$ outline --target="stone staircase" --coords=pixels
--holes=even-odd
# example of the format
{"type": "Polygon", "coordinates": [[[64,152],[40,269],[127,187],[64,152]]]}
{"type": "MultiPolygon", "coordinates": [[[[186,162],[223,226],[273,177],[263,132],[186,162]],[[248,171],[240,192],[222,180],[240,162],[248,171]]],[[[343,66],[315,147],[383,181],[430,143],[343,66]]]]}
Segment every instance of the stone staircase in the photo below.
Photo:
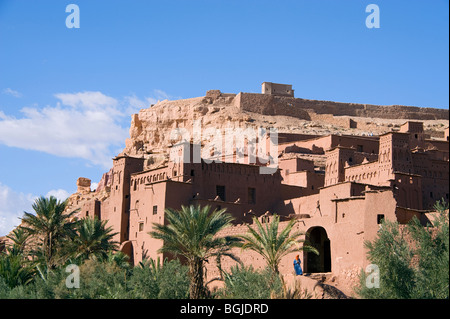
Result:
{"type": "Polygon", "coordinates": [[[333,285],[335,277],[330,271],[326,273],[306,273],[302,276],[297,276],[301,281],[301,285],[305,288],[312,293],[312,299],[350,299],[347,295],[333,285]]]}

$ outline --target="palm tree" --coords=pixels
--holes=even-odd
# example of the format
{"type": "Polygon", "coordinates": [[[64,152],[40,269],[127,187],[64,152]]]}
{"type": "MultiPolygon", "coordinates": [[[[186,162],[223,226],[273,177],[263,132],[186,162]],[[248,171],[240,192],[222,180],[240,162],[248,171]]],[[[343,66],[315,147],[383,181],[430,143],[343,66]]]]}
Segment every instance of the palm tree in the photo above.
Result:
{"type": "Polygon", "coordinates": [[[74,258],[78,259],[85,260],[91,257],[99,259],[106,259],[109,252],[113,252],[118,250],[118,242],[112,240],[117,233],[113,233],[113,227],[106,227],[107,221],[100,221],[97,217],[91,218],[86,217],[79,221],[75,228],[76,234],[72,241],[67,247],[74,258]]]}
{"type": "Polygon", "coordinates": [[[0,252],[0,275],[11,289],[19,285],[26,285],[32,281],[35,272],[30,262],[24,252],[27,240],[29,236],[21,227],[16,227],[9,235],[5,236],[13,242],[9,244],[4,252],[0,252]]]}
{"type": "Polygon", "coordinates": [[[97,259],[100,261],[110,265],[116,266],[121,269],[129,269],[131,265],[130,262],[130,256],[129,256],[121,251],[115,251],[111,250],[106,254],[107,255],[97,259]]]}
{"type": "Polygon", "coordinates": [[[5,236],[12,241],[12,245],[11,243],[7,248],[7,251],[9,255],[20,255],[25,258],[25,250],[30,234],[23,228],[19,226],[19,227],[15,228],[9,235],[5,236]]]}
{"type": "Polygon", "coordinates": [[[254,251],[261,255],[266,261],[268,266],[274,274],[279,274],[279,266],[281,259],[289,253],[302,250],[318,254],[318,250],[313,247],[304,244],[305,240],[300,238],[306,234],[300,231],[291,232],[298,221],[295,219],[290,220],[286,227],[279,233],[279,227],[280,217],[274,214],[271,223],[266,223],[264,227],[256,217],[252,218],[257,227],[257,231],[248,225],[247,224],[248,230],[247,234],[238,236],[244,241],[241,245],[242,249],[249,249],[254,251]],[[301,242],[304,245],[300,246],[301,242]]]}
{"type": "Polygon", "coordinates": [[[11,255],[3,253],[0,253],[0,276],[10,288],[22,285],[26,285],[32,282],[35,272],[35,271],[28,263],[24,263],[22,255],[11,255]]]}
{"type": "Polygon", "coordinates": [[[22,228],[26,231],[36,240],[37,248],[34,253],[38,258],[42,258],[47,269],[55,268],[57,261],[56,259],[58,251],[62,246],[66,240],[74,236],[74,229],[76,222],[72,218],[76,211],[65,213],[65,209],[67,205],[67,201],[61,201],[52,196],[48,198],[42,197],[36,199],[32,207],[36,215],[25,212],[22,221],[22,228]]]}
{"type": "Polygon", "coordinates": [[[231,215],[225,213],[227,209],[216,210],[212,211],[210,206],[201,207],[192,205],[188,207],[182,205],[181,210],[165,209],[167,224],[163,224],[153,223],[153,231],[149,232],[152,237],[163,240],[163,246],[157,251],[160,253],[168,252],[174,255],[175,257],[179,255],[185,258],[189,267],[189,273],[190,281],[189,294],[191,299],[205,298],[207,295],[207,290],[204,285],[204,263],[208,261],[210,257],[228,256],[237,259],[230,251],[231,247],[235,246],[240,240],[238,238],[229,236],[221,237],[216,235],[222,230],[231,225],[233,218],[231,215]]]}

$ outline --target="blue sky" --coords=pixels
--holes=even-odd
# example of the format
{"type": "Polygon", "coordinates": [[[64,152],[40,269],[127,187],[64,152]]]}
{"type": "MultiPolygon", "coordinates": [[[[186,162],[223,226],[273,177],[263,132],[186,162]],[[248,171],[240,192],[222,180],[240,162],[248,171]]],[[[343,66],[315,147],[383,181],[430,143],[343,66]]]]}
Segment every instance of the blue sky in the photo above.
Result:
{"type": "Polygon", "coordinates": [[[63,197],[76,191],[76,179],[81,176],[90,178],[96,183],[111,165],[111,158],[122,150],[128,134],[130,115],[160,99],[173,99],[203,96],[208,89],[219,89],[225,92],[259,92],[261,82],[267,81],[293,84],[296,97],[312,99],[387,105],[396,104],[443,108],[449,108],[449,35],[448,0],[418,1],[400,1],[324,0],[320,1],[212,0],[171,1],[117,0],[44,0],[38,1],[0,0],[0,236],[6,234],[18,221],[24,210],[31,211],[31,203],[36,196],[52,194],[63,197]],[[80,11],[80,28],[67,29],[65,7],[71,3],[78,4],[80,11]],[[366,28],[366,6],[373,3],[380,7],[380,28],[366,28]]]}

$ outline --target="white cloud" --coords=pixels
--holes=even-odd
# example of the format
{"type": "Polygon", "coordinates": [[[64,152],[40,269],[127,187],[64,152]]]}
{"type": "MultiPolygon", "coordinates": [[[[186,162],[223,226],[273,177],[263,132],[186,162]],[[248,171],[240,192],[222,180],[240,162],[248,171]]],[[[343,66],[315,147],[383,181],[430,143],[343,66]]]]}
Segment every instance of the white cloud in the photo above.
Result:
{"type": "Polygon", "coordinates": [[[149,107],[153,104],[155,104],[159,101],[164,100],[172,100],[179,99],[182,97],[177,97],[169,95],[169,94],[162,90],[158,89],[154,89],[151,95],[147,97],[144,98],[144,100],[139,99],[135,94],[125,97],[125,98],[126,103],[130,106],[130,109],[129,109],[131,113],[137,113],[140,109],[149,107]]]}
{"type": "Polygon", "coordinates": [[[8,118],[5,113],[0,110],[0,119],[2,120],[6,120],[8,118]]]}
{"type": "Polygon", "coordinates": [[[111,165],[111,159],[115,154],[111,151],[111,147],[115,148],[123,144],[128,135],[128,127],[123,127],[121,121],[126,120],[129,126],[129,118],[116,99],[106,96],[99,92],[84,92],[71,94],[58,94],[54,95],[61,101],[54,106],[47,106],[40,109],[35,106],[21,109],[22,118],[9,117],[4,114],[0,117],[0,143],[10,146],[33,150],[42,151],[57,156],[82,158],[108,169],[111,165]]]}
{"type": "MultiPolygon", "coordinates": [[[[59,93],[54,95],[58,100],[55,105],[42,107],[36,104],[21,109],[21,116],[13,116],[0,111],[0,144],[30,150],[35,150],[62,157],[79,158],[86,159],[90,164],[99,165],[108,170],[112,165],[111,158],[123,149],[125,140],[129,135],[130,115],[150,106],[158,100],[171,97],[163,91],[155,89],[151,97],[146,97],[142,100],[134,95],[129,96],[119,100],[99,92],[59,93]]],[[[15,191],[0,182],[0,237],[6,234],[19,224],[24,211],[33,212],[31,206],[37,196],[15,191]]],[[[66,190],[56,189],[48,192],[46,196],[52,195],[62,200],[70,195],[66,190]]],[[[18,92],[10,89],[6,89],[1,93],[22,95],[18,92]]],[[[94,189],[98,186],[94,182],[90,187],[94,189]]]]}
{"type": "Polygon", "coordinates": [[[14,191],[10,188],[4,184],[0,183],[0,236],[6,235],[17,226],[20,224],[20,220],[23,216],[24,211],[28,212],[32,212],[32,204],[37,197],[30,194],[26,194],[14,191]]]}
{"type": "Polygon", "coordinates": [[[131,114],[138,113],[140,109],[148,108],[151,104],[147,101],[140,100],[135,94],[131,94],[133,95],[127,96],[124,99],[125,104],[128,105],[126,112],[131,115],[131,114]]]}
{"type": "Polygon", "coordinates": [[[167,93],[162,90],[158,89],[156,89],[155,88],[154,93],[158,99],[162,100],[166,99],[170,100],[171,98],[171,96],[167,94],[167,93]]]}
{"type": "Polygon", "coordinates": [[[93,191],[97,189],[98,185],[99,184],[94,182],[92,183],[91,184],[91,190],[93,191]]]}
{"type": "Polygon", "coordinates": [[[143,101],[134,94],[119,100],[97,91],[89,91],[73,93],[59,93],[54,95],[58,100],[55,106],[40,107],[37,105],[21,108],[21,117],[11,116],[0,111],[0,144],[30,150],[40,151],[61,157],[80,158],[88,160],[90,164],[99,165],[108,170],[112,164],[111,158],[117,155],[117,149],[123,150],[125,139],[129,137],[130,116],[143,108],[147,108],[157,100],[171,98],[169,94],[161,90],[154,90],[151,97],[145,97],[143,101]]]}
{"type": "MultiPolygon", "coordinates": [[[[0,236],[6,235],[21,223],[20,219],[23,217],[23,213],[26,212],[34,214],[34,210],[32,209],[32,205],[39,196],[18,192],[5,185],[0,182],[0,236]]],[[[66,190],[60,189],[50,190],[45,197],[53,196],[62,201],[66,199],[71,195],[66,190]]]]}
{"type": "Polygon", "coordinates": [[[97,91],[96,92],[88,91],[87,92],[69,93],[63,93],[55,94],[55,98],[56,97],[61,100],[62,103],[73,107],[86,107],[90,108],[107,107],[117,107],[118,101],[111,97],[107,96],[102,93],[97,91]]]}
{"type": "Polygon", "coordinates": [[[19,92],[10,88],[7,88],[2,91],[3,94],[10,95],[14,97],[18,98],[22,97],[22,94],[19,92]]]}
{"type": "Polygon", "coordinates": [[[56,189],[58,190],[50,190],[46,195],[46,197],[48,197],[52,196],[61,201],[63,201],[67,199],[71,194],[65,190],[61,189],[56,189]]]}

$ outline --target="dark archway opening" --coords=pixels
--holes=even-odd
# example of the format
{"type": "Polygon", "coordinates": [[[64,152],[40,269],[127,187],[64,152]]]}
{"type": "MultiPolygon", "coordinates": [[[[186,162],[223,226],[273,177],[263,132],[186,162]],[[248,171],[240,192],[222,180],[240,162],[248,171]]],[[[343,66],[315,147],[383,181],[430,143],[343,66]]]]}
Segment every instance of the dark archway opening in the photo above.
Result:
{"type": "Polygon", "coordinates": [[[311,252],[304,252],[305,268],[305,272],[310,273],[314,273],[331,272],[331,248],[330,241],[324,228],[322,227],[314,227],[307,232],[309,245],[314,246],[319,252],[319,256],[311,252]]]}

